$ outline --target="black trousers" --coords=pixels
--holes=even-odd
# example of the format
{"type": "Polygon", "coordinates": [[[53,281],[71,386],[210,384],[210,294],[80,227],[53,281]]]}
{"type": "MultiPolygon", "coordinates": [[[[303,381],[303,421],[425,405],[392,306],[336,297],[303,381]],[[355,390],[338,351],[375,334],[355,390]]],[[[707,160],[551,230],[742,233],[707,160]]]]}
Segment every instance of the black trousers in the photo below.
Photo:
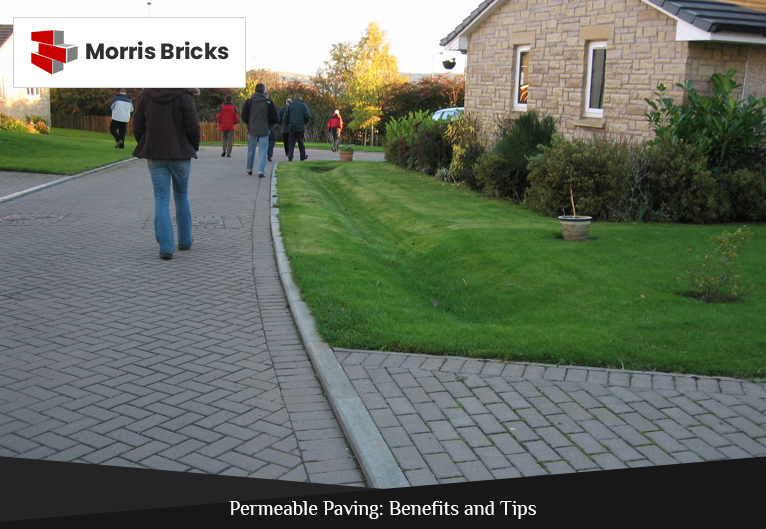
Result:
{"type": "Polygon", "coordinates": [[[298,144],[300,156],[300,160],[302,161],[306,159],[306,154],[304,142],[304,131],[294,132],[291,131],[289,134],[289,145],[288,160],[292,162],[294,155],[294,151],[296,140],[298,144]]]}
{"type": "Polygon", "coordinates": [[[283,132],[282,135],[283,140],[283,144],[286,156],[289,156],[289,132],[283,132]]]}
{"type": "Polygon", "coordinates": [[[124,142],[128,123],[114,120],[112,120],[110,124],[110,132],[114,137],[116,142],[124,142]]]}

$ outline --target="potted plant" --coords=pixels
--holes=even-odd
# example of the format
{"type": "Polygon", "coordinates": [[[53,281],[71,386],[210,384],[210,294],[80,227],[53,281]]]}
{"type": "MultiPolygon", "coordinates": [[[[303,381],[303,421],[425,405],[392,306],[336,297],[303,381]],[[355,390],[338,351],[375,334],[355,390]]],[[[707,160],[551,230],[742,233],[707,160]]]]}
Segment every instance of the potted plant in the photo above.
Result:
{"type": "Polygon", "coordinates": [[[569,184],[571,207],[572,205],[572,215],[567,215],[559,216],[560,224],[564,240],[580,242],[586,240],[592,218],[591,216],[577,215],[573,193],[573,183],[571,178],[569,184]]]}
{"type": "Polygon", "coordinates": [[[338,148],[338,153],[339,151],[341,161],[352,161],[355,148],[354,144],[341,144],[338,148]]]}
{"type": "Polygon", "coordinates": [[[451,59],[447,59],[443,61],[442,62],[444,68],[448,70],[449,70],[453,69],[456,65],[456,59],[452,58],[451,59]]]}

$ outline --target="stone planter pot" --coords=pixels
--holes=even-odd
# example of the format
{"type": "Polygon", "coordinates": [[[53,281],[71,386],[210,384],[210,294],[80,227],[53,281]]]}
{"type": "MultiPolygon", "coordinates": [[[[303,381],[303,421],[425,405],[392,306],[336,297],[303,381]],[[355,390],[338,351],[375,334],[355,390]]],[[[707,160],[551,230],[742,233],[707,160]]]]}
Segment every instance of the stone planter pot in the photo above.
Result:
{"type": "Polygon", "coordinates": [[[354,152],[352,151],[339,151],[340,159],[340,161],[352,161],[353,159],[354,152]]]}
{"type": "Polygon", "coordinates": [[[586,240],[589,229],[591,223],[592,217],[579,215],[566,215],[564,216],[559,216],[560,224],[563,236],[565,241],[581,242],[586,240]]]}

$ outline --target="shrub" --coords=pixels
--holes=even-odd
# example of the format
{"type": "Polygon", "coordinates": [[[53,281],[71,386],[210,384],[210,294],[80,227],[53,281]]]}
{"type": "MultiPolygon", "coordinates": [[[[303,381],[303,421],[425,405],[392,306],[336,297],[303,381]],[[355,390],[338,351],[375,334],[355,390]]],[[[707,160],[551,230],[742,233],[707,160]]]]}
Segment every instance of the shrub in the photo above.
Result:
{"type": "Polygon", "coordinates": [[[507,182],[506,173],[506,161],[502,158],[494,151],[490,150],[482,153],[478,158],[475,165],[474,170],[477,186],[483,189],[485,194],[489,196],[498,198],[506,196],[509,189],[504,187],[504,183],[507,182]]]}
{"type": "Polygon", "coordinates": [[[407,168],[408,166],[409,149],[406,138],[404,136],[400,136],[393,139],[387,137],[384,148],[384,156],[385,160],[398,166],[407,168]]]}
{"type": "Polygon", "coordinates": [[[693,267],[688,271],[687,276],[691,287],[695,290],[696,298],[703,301],[724,303],[740,299],[754,290],[754,286],[741,287],[741,279],[737,272],[736,260],[742,245],[753,237],[748,227],[739,228],[736,232],[724,232],[720,235],[710,238],[711,246],[703,258],[698,257],[693,267]]]}
{"type": "Polygon", "coordinates": [[[729,193],[734,217],[738,220],[750,221],[750,222],[766,220],[766,175],[762,170],[757,172],[745,169],[741,169],[733,173],[729,182],[729,193]]]}
{"type": "Polygon", "coordinates": [[[572,189],[578,214],[587,215],[603,220],[618,220],[619,206],[629,187],[631,171],[629,142],[594,138],[590,141],[576,140],[571,142],[557,135],[551,146],[542,146],[542,152],[530,159],[529,190],[526,198],[532,209],[547,215],[571,214],[570,185],[572,189]]]}
{"type": "Polygon", "coordinates": [[[411,157],[414,158],[414,169],[421,172],[431,175],[435,175],[437,170],[442,167],[449,166],[452,158],[452,147],[445,137],[447,123],[443,121],[435,122],[432,119],[433,124],[428,124],[427,126],[425,122],[416,127],[416,132],[411,145],[412,151],[411,157]]]}
{"type": "Polygon", "coordinates": [[[10,116],[0,113],[0,130],[4,130],[14,132],[29,132],[24,122],[14,117],[10,116]]]}
{"type": "Polygon", "coordinates": [[[484,145],[478,142],[470,142],[464,146],[454,146],[452,152],[452,159],[449,166],[448,173],[450,179],[457,183],[463,183],[472,188],[480,188],[482,185],[477,174],[478,168],[478,163],[485,151],[484,145]]]}
{"type": "Polygon", "coordinates": [[[722,193],[719,185],[706,166],[704,154],[698,146],[681,142],[674,143],[660,142],[649,146],[645,152],[648,175],[647,190],[651,212],[661,212],[674,222],[686,222],[699,223],[714,222],[720,218],[726,209],[726,200],[722,193]]]}
{"type": "Polygon", "coordinates": [[[733,80],[737,69],[731,69],[726,74],[717,73],[712,76],[713,94],[709,96],[701,96],[696,91],[691,80],[676,85],[684,90],[688,101],[687,105],[676,105],[672,98],[666,97],[666,87],[660,84],[654,101],[646,99],[652,110],[646,115],[654,129],[658,142],[684,142],[694,144],[706,153],[709,166],[723,169],[727,173],[745,166],[756,154],[766,140],[766,97],[758,99],[753,96],[744,101],[739,101],[732,95],[732,91],[742,86],[733,80]]]}
{"type": "Polygon", "coordinates": [[[43,134],[49,134],[50,129],[48,125],[43,121],[36,121],[34,125],[37,132],[43,134]]]}
{"type": "Polygon", "coordinates": [[[46,125],[50,126],[50,120],[47,119],[41,116],[35,115],[31,115],[33,116],[26,116],[26,121],[30,123],[34,123],[37,124],[38,122],[42,122],[46,125]]]}
{"type": "Polygon", "coordinates": [[[473,188],[480,187],[475,170],[477,161],[485,151],[483,134],[480,120],[472,115],[463,113],[458,119],[450,120],[447,125],[445,136],[447,140],[452,146],[452,157],[449,167],[449,177],[453,182],[465,184],[473,188]]]}
{"type": "Polygon", "coordinates": [[[486,175],[485,186],[489,186],[490,194],[511,198],[520,202],[523,198],[529,185],[528,178],[529,173],[528,164],[528,158],[540,153],[540,147],[550,145],[556,130],[556,120],[550,116],[542,116],[532,109],[515,119],[506,118],[498,123],[499,139],[493,150],[503,160],[504,165],[499,172],[491,172],[486,175]]]}

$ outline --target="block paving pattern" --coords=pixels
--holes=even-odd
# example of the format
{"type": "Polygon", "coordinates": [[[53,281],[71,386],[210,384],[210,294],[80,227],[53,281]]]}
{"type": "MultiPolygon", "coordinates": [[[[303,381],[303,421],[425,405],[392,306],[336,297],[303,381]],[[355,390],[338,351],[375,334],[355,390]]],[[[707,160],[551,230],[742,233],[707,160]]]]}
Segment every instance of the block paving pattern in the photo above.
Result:
{"type": "Polygon", "coordinates": [[[738,380],[492,361],[337,349],[336,354],[412,486],[626,468],[766,456],[766,389],[759,385],[738,380]]]}
{"type": "MultiPolygon", "coordinates": [[[[194,216],[238,219],[222,229],[195,229],[192,250],[176,253],[171,261],[160,260],[152,229],[143,229],[146,218],[153,217],[153,188],[144,161],[133,161],[0,204],[0,215],[66,215],[67,223],[0,225],[0,456],[362,486],[365,482],[297,334],[279,279],[271,240],[269,180],[245,175],[244,149],[236,148],[231,158],[220,158],[218,148],[207,146],[193,163],[189,192],[194,216]]],[[[0,173],[0,197],[17,189],[16,174],[0,173]]]]}

